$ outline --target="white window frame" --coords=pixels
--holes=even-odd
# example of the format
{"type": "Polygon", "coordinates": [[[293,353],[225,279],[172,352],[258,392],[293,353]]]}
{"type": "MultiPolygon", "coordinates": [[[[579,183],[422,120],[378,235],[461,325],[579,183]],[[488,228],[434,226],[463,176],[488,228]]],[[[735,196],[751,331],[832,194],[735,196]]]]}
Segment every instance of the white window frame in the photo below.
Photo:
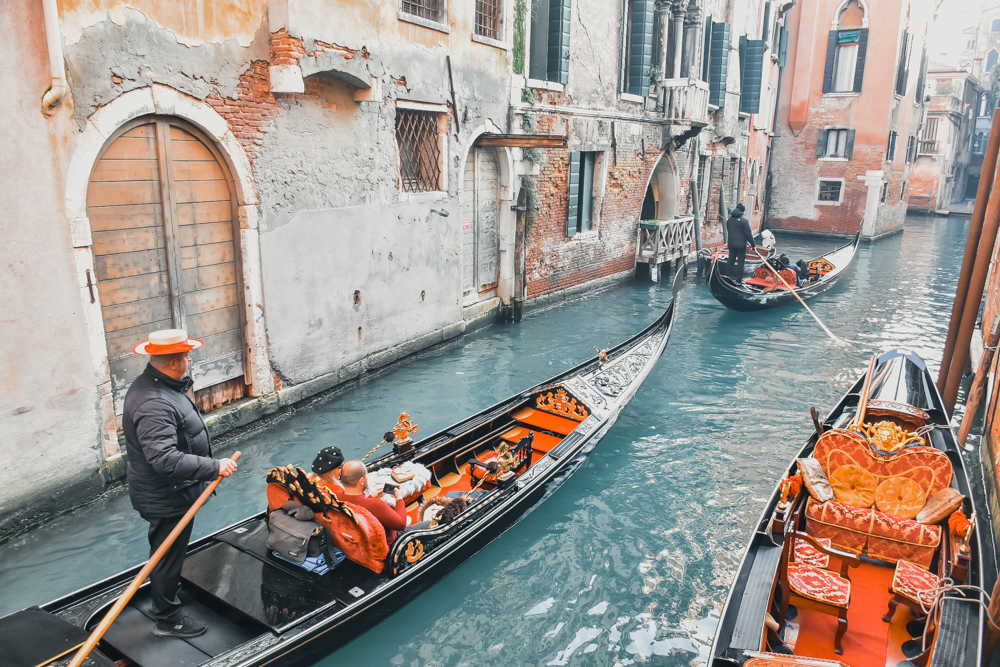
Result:
{"type": "Polygon", "coordinates": [[[419,192],[407,192],[403,190],[399,146],[396,147],[397,193],[399,202],[441,201],[448,199],[448,150],[450,114],[450,109],[447,105],[404,100],[397,100],[395,108],[399,109],[434,112],[438,114],[438,139],[440,143],[439,167],[440,171],[439,182],[439,189],[419,192]]]}
{"type": "Polygon", "coordinates": [[[844,178],[819,178],[817,181],[814,199],[814,205],[823,206],[838,206],[842,204],[844,198],[846,182],[844,178]],[[819,198],[821,184],[825,182],[840,182],[839,200],[835,201],[821,201],[819,198]]]}
{"type": "Polygon", "coordinates": [[[854,84],[856,76],[857,61],[859,49],[858,41],[849,43],[839,44],[835,47],[835,53],[833,69],[833,78],[831,84],[831,92],[836,93],[854,93],[854,84]],[[850,60],[849,66],[845,64],[844,55],[849,48],[853,56],[850,60]],[[847,88],[841,88],[841,85],[846,81],[847,88]],[[841,69],[847,67],[846,71],[841,69]]]}
{"type": "Polygon", "coordinates": [[[450,34],[451,30],[448,24],[448,0],[440,0],[440,20],[436,21],[418,16],[404,11],[402,0],[398,0],[398,5],[397,16],[399,20],[411,23],[437,31],[450,34]]]}

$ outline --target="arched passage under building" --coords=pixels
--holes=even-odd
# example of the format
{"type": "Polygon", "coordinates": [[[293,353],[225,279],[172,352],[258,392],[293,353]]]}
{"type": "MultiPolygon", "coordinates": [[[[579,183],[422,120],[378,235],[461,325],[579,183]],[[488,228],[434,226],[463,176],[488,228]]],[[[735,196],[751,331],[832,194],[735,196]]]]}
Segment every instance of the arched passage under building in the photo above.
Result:
{"type": "Polygon", "coordinates": [[[678,212],[678,193],[679,185],[676,170],[671,158],[664,154],[659,160],[651,175],[645,193],[640,218],[642,220],[669,220],[675,218],[678,212]]]}

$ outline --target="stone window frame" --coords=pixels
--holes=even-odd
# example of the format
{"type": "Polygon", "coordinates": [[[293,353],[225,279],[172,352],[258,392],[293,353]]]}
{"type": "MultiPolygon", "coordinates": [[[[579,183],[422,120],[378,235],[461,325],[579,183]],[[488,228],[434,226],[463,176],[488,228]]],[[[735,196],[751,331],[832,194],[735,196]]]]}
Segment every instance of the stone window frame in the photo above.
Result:
{"type": "Polygon", "coordinates": [[[842,204],[844,199],[845,189],[846,182],[844,178],[824,178],[822,177],[817,179],[814,201],[814,205],[821,206],[838,206],[842,204]],[[837,182],[840,184],[839,197],[837,201],[820,201],[820,190],[824,182],[837,182]]]}
{"type": "Polygon", "coordinates": [[[407,22],[441,32],[450,34],[451,30],[448,24],[448,0],[436,0],[440,3],[439,14],[439,20],[428,19],[411,13],[404,10],[404,3],[407,0],[399,0],[397,16],[398,20],[407,22]]]}
{"type": "Polygon", "coordinates": [[[396,100],[396,109],[437,113],[438,119],[437,135],[439,143],[439,180],[437,189],[417,192],[407,192],[402,189],[402,166],[400,162],[401,153],[397,144],[396,150],[397,166],[397,194],[400,202],[424,201],[436,201],[448,198],[448,171],[447,167],[449,122],[450,114],[449,108],[443,104],[429,103],[405,100],[396,100]]]}

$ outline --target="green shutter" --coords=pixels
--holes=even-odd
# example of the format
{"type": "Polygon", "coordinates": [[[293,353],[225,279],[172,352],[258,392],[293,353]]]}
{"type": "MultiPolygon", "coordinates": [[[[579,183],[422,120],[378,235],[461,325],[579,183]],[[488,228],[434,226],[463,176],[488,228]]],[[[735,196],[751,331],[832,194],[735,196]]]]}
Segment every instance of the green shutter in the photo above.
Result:
{"type": "Polygon", "coordinates": [[[909,52],[910,36],[909,32],[903,32],[902,39],[900,44],[899,61],[898,59],[895,87],[895,93],[901,96],[905,93],[905,89],[908,72],[908,65],[907,61],[909,52]]]}
{"type": "Polygon", "coordinates": [[[631,43],[630,52],[628,56],[629,67],[628,80],[628,92],[633,95],[648,96],[650,70],[652,61],[653,26],[654,14],[654,0],[635,0],[633,5],[631,43]]]}
{"type": "Polygon", "coordinates": [[[569,175],[568,202],[567,237],[573,237],[577,232],[580,176],[581,164],[581,153],[578,151],[572,151],[571,155],[569,175]]]}
{"type": "Polygon", "coordinates": [[[820,129],[817,134],[816,157],[819,158],[825,157],[828,133],[827,129],[820,129]]]}
{"type": "Polygon", "coordinates": [[[702,74],[701,79],[706,83],[710,81],[710,73],[711,51],[713,28],[713,23],[710,16],[705,19],[702,67],[702,74]]]}
{"type": "Polygon", "coordinates": [[[721,107],[725,105],[726,82],[728,71],[728,57],[730,34],[730,24],[723,22],[713,22],[712,29],[712,36],[709,86],[710,90],[709,104],[721,107]]]}
{"type": "Polygon", "coordinates": [[[854,92],[861,92],[863,83],[864,72],[868,39],[868,28],[863,28],[859,31],[858,48],[854,86],[854,92]]]}
{"type": "Polygon", "coordinates": [[[852,159],[853,155],[855,140],[856,130],[850,128],[848,131],[845,148],[845,153],[844,157],[848,159],[852,159]]]}
{"type": "Polygon", "coordinates": [[[832,92],[833,88],[834,69],[836,49],[838,43],[839,31],[833,30],[829,32],[823,82],[823,94],[832,92]]]}
{"type": "Polygon", "coordinates": [[[761,39],[766,43],[769,37],[770,33],[771,11],[771,3],[767,2],[765,5],[761,39]]]}
{"type": "Polygon", "coordinates": [[[780,36],[779,42],[778,67],[784,67],[787,62],[788,40],[788,31],[784,29],[784,27],[779,26],[780,36]]]}
{"type": "Polygon", "coordinates": [[[564,85],[568,83],[569,50],[571,22],[571,0],[550,0],[549,11],[548,53],[547,68],[547,79],[564,85]]]}
{"type": "Polygon", "coordinates": [[[762,81],[764,55],[766,44],[764,40],[745,40],[744,57],[741,62],[742,69],[741,78],[741,96],[740,111],[755,114],[759,113],[762,81]]]}

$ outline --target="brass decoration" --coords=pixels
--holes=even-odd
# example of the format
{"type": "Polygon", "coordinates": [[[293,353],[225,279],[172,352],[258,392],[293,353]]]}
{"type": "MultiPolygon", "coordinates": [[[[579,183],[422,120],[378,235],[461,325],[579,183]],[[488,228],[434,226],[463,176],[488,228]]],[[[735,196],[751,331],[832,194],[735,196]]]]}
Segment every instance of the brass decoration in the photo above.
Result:
{"type": "Polygon", "coordinates": [[[397,444],[404,444],[411,441],[409,436],[417,432],[419,427],[409,417],[408,413],[403,412],[399,417],[396,425],[392,430],[397,440],[397,444]]]}
{"type": "Polygon", "coordinates": [[[599,361],[602,366],[608,362],[607,349],[600,349],[598,355],[599,361]]]}
{"type": "Polygon", "coordinates": [[[267,483],[275,483],[285,488],[292,496],[317,513],[323,513],[331,510],[339,512],[350,518],[353,523],[357,524],[356,516],[350,506],[336,497],[324,485],[319,484],[306,473],[302,468],[290,466],[273,467],[267,474],[266,479],[267,483]]]}
{"type": "Polygon", "coordinates": [[[880,421],[873,424],[863,424],[852,426],[851,428],[865,435],[873,447],[879,451],[891,454],[896,452],[911,444],[924,445],[926,441],[915,433],[903,430],[900,426],[890,421],[880,421]]]}
{"type": "Polygon", "coordinates": [[[424,548],[422,544],[419,540],[416,540],[408,544],[405,552],[405,556],[408,563],[412,564],[418,561],[424,555],[424,548]]]}
{"type": "Polygon", "coordinates": [[[579,404],[575,398],[570,398],[562,388],[557,391],[539,395],[536,400],[536,404],[537,408],[557,415],[568,417],[577,421],[582,421],[588,417],[588,413],[585,407],[579,404]]]}

